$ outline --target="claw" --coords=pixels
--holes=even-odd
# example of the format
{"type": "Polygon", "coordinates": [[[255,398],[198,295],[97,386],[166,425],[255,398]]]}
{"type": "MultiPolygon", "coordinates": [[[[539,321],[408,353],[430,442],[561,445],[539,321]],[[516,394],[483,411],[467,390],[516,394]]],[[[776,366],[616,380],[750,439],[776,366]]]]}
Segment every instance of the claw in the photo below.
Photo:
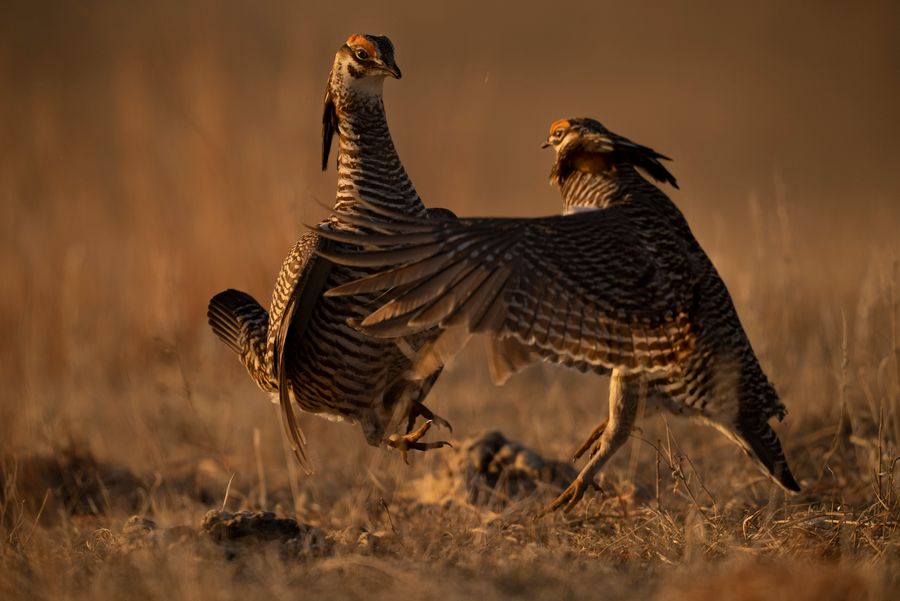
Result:
{"type": "Polygon", "coordinates": [[[542,517],[563,507],[564,513],[569,513],[580,501],[590,486],[596,488],[596,484],[592,481],[588,483],[579,475],[555,500],[540,513],[538,517],[542,517]]]}
{"type": "Polygon", "coordinates": [[[575,462],[593,445],[588,458],[592,457],[599,451],[599,443],[597,442],[607,427],[608,419],[604,419],[598,423],[584,443],[574,452],[572,461],[575,462]]]}
{"type": "Polygon", "coordinates": [[[452,425],[445,419],[435,414],[431,413],[430,419],[434,421],[437,425],[447,429],[451,434],[453,431],[452,425]]]}
{"type": "Polygon", "coordinates": [[[404,435],[394,434],[383,440],[386,445],[399,451],[402,455],[405,463],[409,464],[407,455],[410,450],[427,451],[427,450],[441,448],[445,446],[453,447],[448,441],[440,441],[423,443],[418,441],[426,434],[431,427],[433,420],[429,419],[413,432],[404,435]]]}
{"type": "Polygon", "coordinates": [[[453,429],[450,423],[445,419],[435,414],[427,407],[423,403],[415,402],[412,406],[409,412],[407,424],[407,434],[411,431],[417,417],[422,417],[429,421],[433,422],[437,425],[446,428],[452,433],[453,429]]]}

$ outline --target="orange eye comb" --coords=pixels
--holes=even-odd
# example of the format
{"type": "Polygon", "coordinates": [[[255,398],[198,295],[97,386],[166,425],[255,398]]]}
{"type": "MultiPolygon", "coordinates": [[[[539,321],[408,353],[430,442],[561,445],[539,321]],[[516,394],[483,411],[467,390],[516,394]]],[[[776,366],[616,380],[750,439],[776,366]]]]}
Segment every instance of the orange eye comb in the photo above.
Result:
{"type": "Polygon", "coordinates": [[[567,129],[572,125],[568,119],[559,119],[551,124],[549,131],[550,135],[552,135],[556,129],[560,128],[567,129]]]}
{"type": "Polygon", "coordinates": [[[378,55],[377,49],[372,42],[362,35],[354,34],[347,39],[346,44],[350,46],[357,46],[363,48],[370,56],[374,57],[378,55]]]}

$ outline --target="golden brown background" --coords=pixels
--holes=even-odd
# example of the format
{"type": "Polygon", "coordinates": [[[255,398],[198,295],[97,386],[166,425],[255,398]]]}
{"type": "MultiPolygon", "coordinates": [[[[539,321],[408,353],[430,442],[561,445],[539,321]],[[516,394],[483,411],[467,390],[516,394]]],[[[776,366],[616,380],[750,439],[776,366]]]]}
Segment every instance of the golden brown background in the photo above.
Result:
{"type": "MultiPolygon", "coordinates": [[[[230,283],[266,296],[282,256],[305,222],[317,219],[333,194],[334,172],[319,173],[317,158],[322,90],[333,53],[351,31],[386,33],[393,38],[405,79],[386,84],[386,100],[395,141],[425,201],[466,214],[541,214],[558,210],[558,194],[545,184],[551,157],[537,148],[551,120],[586,114],[671,156],[682,191],[672,193],[711,252],[745,256],[740,246],[758,242],[747,229],[748,202],[757,202],[766,229],[777,226],[776,206],[795,227],[794,248],[816,274],[845,279],[862,270],[871,250],[894,241],[900,221],[900,118],[900,38],[896,3],[755,3],[752,8],[715,2],[540,4],[492,5],[477,1],[425,7],[418,3],[342,2],[330,6],[299,2],[62,2],[12,3],[0,24],[0,151],[3,257],[3,328],[42,341],[41,331],[119,329],[116,354],[128,353],[145,337],[202,322],[201,310],[210,293],[230,283]]],[[[70,361],[58,343],[38,353],[70,361]]],[[[14,334],[3,342],[22,349],[14,334]]]]}
{"type": "MultiPolygon", "coordinates": [[[[792,412],[781,430],[799,476],[808,483],[823,473],[821,431],[832,432],[844,401],[858,433],[891,432],[893,453],[900,435],[900,383],[897,387],[900,205],[900,4],[893,2],[599,2],[569,3],[206,2],[62,1],[3,3],[0,12],[0,451],[18,456],[55,452],[72,443],[136,470],[164,473],[175,462],[212,461],[235,476],[234,490],[250,491],[257,484],[251,433],[257,428],[273,482],[286,471],[277,415],[205,324],[206,301],[223,287],[241,287],[266,303],[283,256],[307,224],[322,218],[333,194],[336,173],[319,171],[320,118],[325,80],[335,51],[352,32],[385,33],[394,41],[403,80],[386,82],[386,106],[396,145],[425,203],[465,214],[536,215],[559,211],[558,192],[546,183],[552,157],[539,149],[551,120],[592,115],[614,130],[669,156],[682,190],[670,191],[728,284],[755,348],[792,412]]],[[[541,367],[499,389],[489,388],[476,348],[448,370],[435,391],[433,405],[465,435],[496,427],[544,451],[562,455],[605,410],[605,383],[541,367]]],[[[396,460],[364,445],[357,427],[304,419],[321,473],[300,486],[323,506],[343,500],[351,509],[381,472],[402,481],[411,474],[396,460]]],[[[706,430],[681,429],[703,472],[730,466],[710,485],[716,495],[735,490],[733,482],[752,480],[756,502],[770,490],[731,445],[706,430]]],[[[868,479],[853,490],[856,499],[869,499],[868,479]]],[[[204,507],[181,508],[177,516],[195,519],[204,507]]],[[[427,472],[436,459],[421,459],[414,473],[427,472]]],[[[45,492],[27,500],[34,512],[45,492]]]]}

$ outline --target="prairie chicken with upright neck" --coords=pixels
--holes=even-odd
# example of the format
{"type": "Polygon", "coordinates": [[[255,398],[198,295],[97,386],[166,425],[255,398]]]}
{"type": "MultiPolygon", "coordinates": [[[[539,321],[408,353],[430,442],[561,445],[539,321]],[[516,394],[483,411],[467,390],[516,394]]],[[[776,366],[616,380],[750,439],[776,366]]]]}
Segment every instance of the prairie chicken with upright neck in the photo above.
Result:
{"type": "Polygon", "coordinates": [[[386,214],[396,220],[371,234],[326,233],[329,237],[366,248],[366,252],[329,251],[327,256],[340,264],[383,268],[380,273],[327,292],[331,296],[373,293],[394,287],[388,302],[360,323],[384,335],[402,335],[439,325],[446,333],[424,348],[416,368],[420,377],[441,366],[473,332],[490,335],[492,373],[498,382],[532,362],[541,359],[611,376],[609,417],[600,424],[576,453],[576,458],[593,445],[590,459],[575,481],[550,507],[571,509],[578,502],[600,468],[627,439],[637,418],[639,399],[713,425],[738,444],[787,490],[799,491],[769,418],[784,418],[785,408],[760,366],[740,322],[725,284],[693,235],[681,212],[658,187],[643,177],[638,168],[657,181],[677,186],[674,178],[661,162],[665,156],[613,133],[591,118],[555,121],[545,146],[557,151],[550,179],[561,188],[566,215],[538,218],[470,218],[432,223],[386,214]]]}
{"type": "MultiPolygon", "coordinates": [[[[335,265],[315,253],[325,249],[329,242],[313,231],[302,236],[285,259],[274,289],[269,313],[247,293],[229,289],[210,299],[207,318],[215,334],[236,352],[259,388],[279,395],[286,432],[303,467],[310,472],[303,436],[296,421],[290,397],[305,411],[359,422],[367,441],[374,446],[386,443],[403,451],[436,448],[446,443],[417,442],[433,420],[449,426],[422,404],[440,371],[420,381],[406,378],[414,354],[440,331],[436,329],[402,339],[386,340],[369,336],[348,325],[366,316],[374,307],[366,297],[347,299],[323,297],[324,291],[372,273],[350,267],[335,265]],[[395,421],[406,419],[406,436],[384,437],[395,421]],[[415,432],[411,432],[416,416],[429,420],[415,432]]],[[[359,201],[409,217],[452,216],[447,210],[425,208],[398,157],[388,128],[383,101],[383,84],[386,77],[400,78],[391,41],[385,36],[352,35],[336,54],[326,89],[323,120],[322,169],[326,170],[334,135],[339,135],[337,194],[333,214],[319,225],[325,230],[347,228],[341,216],[383,219],[362,206],[359,201]]]]}

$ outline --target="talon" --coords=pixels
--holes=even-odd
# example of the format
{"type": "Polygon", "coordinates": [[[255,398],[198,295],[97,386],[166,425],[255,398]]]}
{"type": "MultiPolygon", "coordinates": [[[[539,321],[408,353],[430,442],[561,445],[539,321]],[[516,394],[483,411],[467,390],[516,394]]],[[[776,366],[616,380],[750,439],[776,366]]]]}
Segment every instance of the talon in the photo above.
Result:
{"type": "Polygon", "coordinates": [[[594,456],[599,450],[600,446],[599,442],[597,442],[607,427],[608,419],[604,419],[598,423],[589,436],[575,452],[574,452],[572,461],[575,462],[591,447],[589,458],[594,456]]]}
{"type": "Polygon", "coordinates": [[[423,403],[415,402],[410,409],[407,424],[407,433],[411,431],[417,417],[422,417],[429,421],[433,422],[437,425],[446,428],[452,433],[453,429],[450,423],[445,419],[435,414],[427,407],[423,403]]]}
{"type": "Polygon", "coordinates": [[[408,466],[408,453],[410,450],[425,451],[440,448],[447,446],[452,447],[451,443],[447,441],[425,442],[418,442],[428,431],[431,427],[433,420],[429,419],[413,432],[407,434],[403,436],[397,434],[393,434],[387,438],[383,439],[384,444],[399,451],[402,455],[404,461],[408,466]]]}
{"type": "Polygon", "coordinates": [[[452,425],[445,419],[437,415],[432,413],[431,418],[436,424],[442,427],[447,429],[451,434],[453,431],[452,425]]]}
{"type": "Polygon", "coordinates": [[[590,485],[596,487],[596,485],[592,480],[589,485],[579,476],[548,506],[539,515],[540,518],[563,507],[564,513],[568,513],[577,505],[584,495],[590,485]]]}
{"type": "Polygon", "coordinates": [[[401,438],[405,441],[409,443],[415,443],[425,435],[431,427],[433,420],[429,419],[422,424],[419,428],[403,437],[401,438]]]}

